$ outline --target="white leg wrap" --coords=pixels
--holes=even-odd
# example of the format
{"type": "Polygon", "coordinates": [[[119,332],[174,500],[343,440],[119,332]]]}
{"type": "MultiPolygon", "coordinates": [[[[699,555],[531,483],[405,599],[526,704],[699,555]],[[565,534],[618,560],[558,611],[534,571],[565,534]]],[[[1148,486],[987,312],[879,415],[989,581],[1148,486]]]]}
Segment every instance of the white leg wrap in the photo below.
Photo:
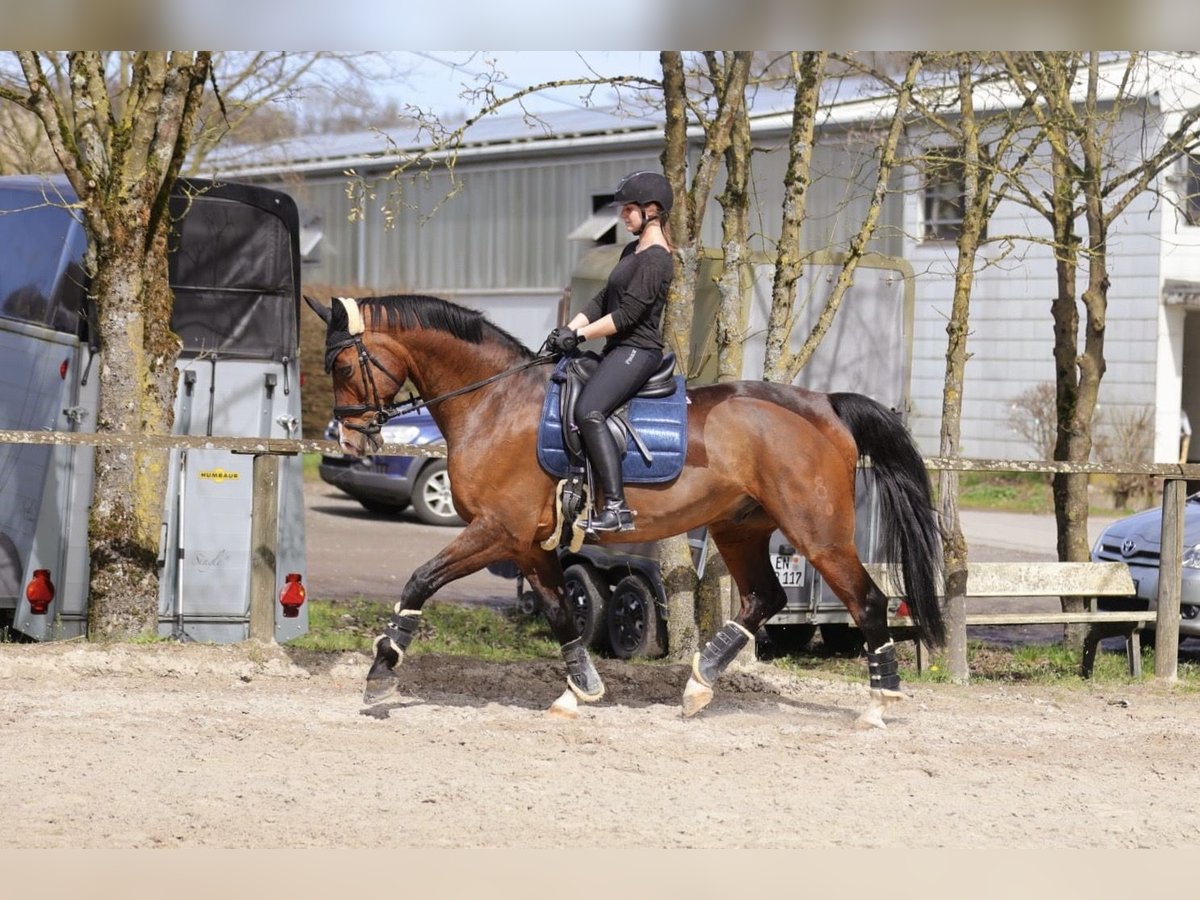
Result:
{"type": "Polygon", "coordinates": [[[386,635],[378,635],[373,644],[373,650],[378,651],[379,646],[381,641],[387,641],[390,647],[398,656],[397,665],[403,662],[405,654],[403,650],[392,639],[386,635]]]}

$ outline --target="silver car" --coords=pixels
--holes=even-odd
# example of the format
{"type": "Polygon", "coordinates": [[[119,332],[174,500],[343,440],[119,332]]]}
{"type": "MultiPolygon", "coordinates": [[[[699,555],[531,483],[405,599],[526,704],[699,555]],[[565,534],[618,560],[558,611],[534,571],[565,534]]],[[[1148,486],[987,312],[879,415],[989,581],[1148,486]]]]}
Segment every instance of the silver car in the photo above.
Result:
{"type": "MultiPolygon", "coordinates": [[[[1091,556],[1094,561],[1117,561],[1127,563],[1136,588],[1136,597],[1110,597],[1097,599],[1097,609],[1104,610],[1155,609],[1158,592],[1162,509],[1154,508],[1121,519],[1108,526],[1099,536],[1092,549],[1091,556]]],[[[1188,497],[1185,505],[1182,568],[1180,637],[1200,637],[1200,492],[1188,497]]]]}

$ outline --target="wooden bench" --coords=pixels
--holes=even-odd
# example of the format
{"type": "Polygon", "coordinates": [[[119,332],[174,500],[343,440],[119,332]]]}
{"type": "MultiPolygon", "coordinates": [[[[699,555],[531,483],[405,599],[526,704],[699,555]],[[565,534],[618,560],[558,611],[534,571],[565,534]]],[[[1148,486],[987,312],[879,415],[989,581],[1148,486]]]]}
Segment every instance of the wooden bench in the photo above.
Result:
{"type": "MultiPolygon", "coordinates": [[[[1157,623],[1156,611],[1106,611],[1003,613],[975,611],[976,601],[992,598],[1029,598],[1069,596],[1098,597],[1134,597],[1136,589],[1126,564],[1119,562],[983,562],[969,563],[966,596],[968,608],[963,627],[1084,624],[1090,626],[1085,638],[1081,671],[1082,677],[1091,677],[1099,642],[1104,638],[1118,636],[1125,638],[1130,676],[1140,677],[1142,672],[1139,628],[1157,623]]],[[[889,597],[903,597],[882,566],[875,564],[867,567],[876,581],[889,597]]],[[[917,641],[918,672],[927,665],[926,649],[917,641]]],[[[912,627],[912,620],[907,617],[892,617],[889,622],[896,628],[912,627]]]]}

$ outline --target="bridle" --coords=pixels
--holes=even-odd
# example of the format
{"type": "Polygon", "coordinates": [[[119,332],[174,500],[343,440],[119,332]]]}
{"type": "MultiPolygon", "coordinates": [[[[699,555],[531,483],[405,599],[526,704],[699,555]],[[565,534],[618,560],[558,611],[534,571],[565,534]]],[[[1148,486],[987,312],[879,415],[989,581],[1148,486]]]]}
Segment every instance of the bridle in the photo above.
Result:
{"type": "Polygon", "coordinates": [[[400,403],[384,403],[372,370],[377,369],[389,378],[397,388],[404,383],[365,347],[361,334],[354,334],[347,339],[326,347],[327,367],[332,371],[332,362],[341,351],[348,347],[355,346],[364,390],[372,402],[352,405],[334,405],[333,416],[345,428],[358,432],[369,438],[377,436],[386,422],[398,414],[415,411],[473,391],[529,368],[555,361],[558,355],[541,352],[533,358],[489,377],[427,400],[412,397],[400,403]],[[360,416],[369,412],[374,414],[366,424],[347,423],[342,420],[346,417],[360,416]]]}

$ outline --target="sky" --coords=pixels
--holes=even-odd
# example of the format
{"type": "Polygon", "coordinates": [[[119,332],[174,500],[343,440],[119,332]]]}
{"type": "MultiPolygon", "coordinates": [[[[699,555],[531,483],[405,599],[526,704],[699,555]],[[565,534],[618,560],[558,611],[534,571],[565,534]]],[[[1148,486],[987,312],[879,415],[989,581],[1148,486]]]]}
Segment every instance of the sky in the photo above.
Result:
{"type": "MultiPolygon", "coordinates": [[[[461,97],[463,92],[480,83],[477,77],[490,71],[489,60],[506,76],[500,87],[504,94],[547,81],[603,75],[642,75],[657,79],[661,77],[658,51],[592,51],[528,50],[476,51],[463,50],[396,51],[389,53],[398,75],[391,87],[381,82],[380,91],[386,96],[392,96],[402,103],[414,103],[443,116],[474,112],[480,104],[461,97]]],[[[584,107],[583,88],[573,87],[532,95],[525,104],[533,112],[549,112],[584,107]]],[[[605,105],[613,101],[612,93],[601,88],[591,97],[595,105],[605,105]]]]}

